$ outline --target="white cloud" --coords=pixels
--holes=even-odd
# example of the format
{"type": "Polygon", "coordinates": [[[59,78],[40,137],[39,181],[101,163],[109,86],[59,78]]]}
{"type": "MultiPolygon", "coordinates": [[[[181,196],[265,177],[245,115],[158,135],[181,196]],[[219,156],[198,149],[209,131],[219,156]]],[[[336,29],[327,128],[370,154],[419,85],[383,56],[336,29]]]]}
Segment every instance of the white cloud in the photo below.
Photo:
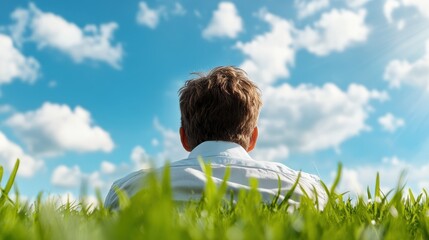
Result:
{"type": "Polygon", "coordinates": [[[136,16],[136,20],[139,25],[145,26],[151,29],[157,28],[160,23],[161,19],[167,19],[171,16],[182,16],[186,15],[186,9],[177,1],[172,8],[166,7],[163,4],[155,8],[151,8],[146,2],[143,1],[139,3],[139,9],[136,16]]]}
{"type": "Polygon", "coordinates": [[[99,171],[96,171],[86,175],[85,174],[83,180],[86,185],[93,189],[99,188],[98,189],[106,188],[105,187],[109,185],[103,180],[101,175],[99,171]]]}
{"type": "MultiPolygon", "coordinates": [[[[402,183],[407,183],[407,188],[409,187],[416,193],[420,193],[423,188],[429,187],[429,183],[427,180],[427,173],[429,170],[429,164],[422,164],[414,165],[402,160],[395,156],[391,157],[384,157],[381,163],[370,165],[368,164],[355,167],[343,167],[342,178],[339,187],[340,192],[347,191],[351,191],[352,195],[362,194],[366,193],[367,186],[369,186],[372,193],[374,193],[375,180],[377,172],[380,174],[380,179],[381,189],[385,194],[390,190],[396,188],[402,172],[405,171],[406,175],[402,183]]],[[[331,172],[331,178],[335,176],[336,172],[331,172]]]]}
{"type": "Polygon", "coordinates": [[[99,26],[93,25],[87,25],[81,29],[74,23],[68,21],[62,17],[53,13],[44,12],[37,8],[35,4],[30,3],[28,9],[18,9],[12,14],[12,18],[17,22],[12,28],[13,35],[20,43],[25,37],[21,35],[24,34],[27,26],[29,27],[31,34],[28,40],[36,42],[40,49],[47,48],[55,49],[70,56],[75,62],[79,63],[88,60],[104,62],[116,68],[120,68],[120,64],[123,54],[122,45],[118,43],[114,44],[112,43],[114,31],[118,28],[118,24],[114,22],[106,23],[99,26]]]}
{"type": "Polygon", "coordinates": [[[308,27],[303,30],[298,30],[288,21],[263,10],[259,12],[260,18],[271,25],[271,30],[255,37],[248,43],[237,42],[236,46],[248,58],[240,65],[262,89],[264,106],[262,110],[258,126],[261,133],[257,147],[252,154],[255,158],[262,158],[266,160],[283,160],[292,152],[311,152],[331,148],[338,150],[340,144],[370,128],[365,124],[371,110],[370,101],[375,100],[383,101],[388,99],[388,93],[368,90],[363,85],[351,84],[346,91],[339,89],[335,84],[328,83],[321,87],[317,87],[305,84],[294,87],[288,84],[273,86],[279,79],[288,77],[290,73],[288,67],[293,66],[296,50],[303,47],[316,55],[326,55],[334,51],[343,51],[354,43],[366,41],[369,29],[365,24],[366,10],[355,11],[334,9],[322,15],[313,27],[308,27]]]}
{"type": "Polygon", "coordinates": [[[308,26],[302,30],[296,29],[291,22],[263,10],[259,11],[259,17],[264,21],[271,25],[271,30],[263,34],[255,36],[250,42],[244,43],[240,41],[235,46],[247,57],[240,67],[248,73],[251,78],[255,81],[263,88],[267,85],[275,83],[278,79],[289,77],[290,73],[288,68],[294,65],[295,53],[297,49],[304,48],[314,54],[322,56],[327,55],[332,52],[340,52],[356,43],[366,41],[368,35],[370,31],[365,24],[366,10],[360,10],[356,12],[348,10],[340,10],[334,9],[329,12],[323,14],[313,27],[308,26]]]}
{"type": "Polygon", "coordinates": [[[204,38],[210,39],[218,37],[221,38],[223,37],[228,38],[236,38],[243,29],[243,25],[241,17],[239,15],[237,10],[235,6],[232,2],[220,2],[217,9],[214,11],[213,16],[208,26],[204,29],[202,34],[204,38]]]}
{"type": "Polygon", "coordinates": [[[24,36],[27,29],[28,24],[30,20],[30,14],[28,10],[17,8],[11,15],[11,17],[14,22],[14,24],[9,27],[9,29],[11,33],[11,35],[15,42],[20,48],[26,39],[23,39],[24,36]]]}
{"type": "Polygon", "coordinates": [[[402,0],[403,5],[407,7],[412,7],[416,9],[421,15],[427,18],[429,18],[429,1],[425,0],[402,0]]]}
{"type": "Polygon", "coordinates": [[[279,143],[274,146],[266,146],[264,140],[260,140],[257,145],[256,148],[249,154],[253,157],[251,158],[261,161],[280,161],[286,159],[289,155],[289,149],[286,145],[279,143]]]}
{"type": "Polygon", "coordinates": [[[384,14],[388,22],[391,23],[394,21],[393,17],[393,13],[395,10],[395,9],[399,8],[401,4],[399,1],[400,0],[386,0],[384,5],[383,8],[384,14]]]}
{"type": "Polygon", "coordinates": [[[72,188],[79,187],[81,183],[81,179],[83,175],[79,167],[80,166],[74,166],[70,168],[64,165],[60,165],[54,169],[51,179],[51,183],[55,186],[57,186],[67,188],[72,188]]]}
{"type": "Polygon", "coordinates": [[[138,24],[146,26],[152,29],[156,28],[160,20],[161,15],[165,13],[165,9],[164,8],[152,9],[149,7],[147,3],[143,1],[139,3],[139,11],[138,11],[136,19],[138,24]]]}
{"type": "Polygon", "coordinates": [[[3,104],[1,105],[0,106],[0,114],[10,113],[10,112],[14,111],[14,109],[11,105],[7,104],[3,104]]]}
{"type": "Polygon", "coordinates": [[[403,119],[395,117],[395,116],[390,113],[388,113],[378,118],[379,125],[380,124],[385,131],[391,132],[395,132],[398,128],[403,126],[405,125],[405,121],[403,119]]]}
{"type": "Polygon", "coordinates": [[[240,67],[242,68],[248,73],[252,80],[256,81],[262,88],[265,85],[272,84],[280,78],[287,78],[290,74],[288,68],[294,64],[295,51],[292,45],[293,43],[293,39],[292,35],[293,27],[290,22],[265,11],[261,11],[259,15],[262,20],[268,23],[271,27],[270,31],[255,37],[248,43],[238,42],[235,46],[247,57],[240,67]]]}
{"type": "Polygon", "coordinates": [[[80,167],[76,165],[72,167],[68,167],[64,165],[60,165],[55,168],[52,174],[51,179],[51,183],[55,186],[63,188],[70,188],[68,189],[76,188],[81,186],[81,184],[85,184],[92,190],[96,188],[101,188],[105,187],[105,183],[101,178],[99,171],[95,171],[90,173],[83,173],[80,169],[80,167]]]}
{"type": "MultiPolygon", "coordinates": [[[[360,174],[360,172],[353,169],[350,169],[345,167],[342,171],[342,176],[341,181],[338,187],[339,188],[339,192],[344,192],[349,191],[352,196],[355,195],[360,195],[364,193],[365,188],[364,188],[362,183],[358,180],[362,177],[364,176],[360,174]]],[[[369,182],[370,182],[373,177],[375,179],[376,174],[372,176],[366,176],[370,178],[368,179],[364,179],[369,182]]],[[[336,177],[336,172],[331,172],[331,175],[332,179],[335,175],[336,177]]],[[[367,186],[372,186],[368,184],[367,186]]]]}
{"type": "Polygon", "coordinates": [[[356,8],[361,7],[370,1],[371,0],[346,0],[346,2],[349,7],[356,8]]]}
{"type": "Polygon", "coordinates": [[[327,55],[332,52],[341,52],[352,45],[358,43],[366,41],[370,31],[368,26],[365,23],[366,11],[362,9],[356,12],[342,9],[334,9],[329,12],[325,13],[321,16],[320,20],[315,23],[313,27],[308,26],[302,30],[296,30],[296,43],[297,47],[305,48],[312,53],[321,56],[327,55]]]}
{"type": "Polygon", "coordinates": [[[31,177],[41,169],[44,165],[42,161],[34,158],[26,154],[20,146],[16,144],[11,141],[0,131],[0,165],[4,166],[8,170],[12,170],[17,158],[21,160],[18,172],[19,176],[27,177],[31,177]]]}
{"type": "Polygon", "coordinates": [[[388,22],[392,24],[396,24],[398,29],[400,30],[404,27],[406,23],[406,19],[397,19],[399,20],[394,19],[394,12],[401,10],[399,9],[413,8],[419,12],[421,16],[426,17],[424,18],[429,18],[429,1],[425,0],[386,0],[384,4],[383,11],[384,9],[384,14],[388,22]]]}
{"type": "Polygon", "coordinates": [[[147,169],[151,168],[151,161],[150,163],[151,158],[150,157],[146,152],[144,148],[140,146],[136,146],[132,151],[130,158],[134,164],[134,168],[138,170],[141,169],[147,169]]]}
{"type": "Polygon", "coordinates": [[[72,109],[68,106],[46,102],[37,110],[24,113],[16,113],[6,121],[6,124],[11,127],[28,147],[32,153],[48,156],[52,156],[60,154],[66,151],[86,152],[99,151],[109,152],[114,148],[114,144],[108,132],[99,127],[94,125],[90,113],[82,107],[78,106],[72,109]]]}
{"type": "Polygon", "coordinates": [[[417,87],[425,90],[429,93],[429,39],[426,43],[426,51],[425,55],[421,58],[414,62],[410,62],[406,60],[394,60],[388,63],[384,73],[384,79],[389,82],[390,87],[395,88],[399,88],[403,84],[417,87]]]}
{"type": "Polygon", "coordinates": [[[335,85],[331,83],[327,83],[321,87],[309,85],[300,85],[294,88],[288,84],[283,84],[277,87],[267,87],[263,93],[264,108],[262,110],[258,126],[260,131],[260,136],[257,147],[257,151],[265,152],[269,149],[280,154],[279,158],[271,154],[271,159],[278,159],[287,155],[287,149],[293,152],[311,152],[324,149],[333,148],[338,149],[341,143],[359,134],[363,131],[370,129],[365,123],[371,110],[370,103],[371,100],[378,100],[383,101],[389,98],[385,92],[371,91],[360,85],[355,84],[351,84],[346,91],[341,90],[335,85]]]}
{"type": "Polygon", "coordinates": [[[22,54],[14,45],[12,39],[8,35],[0,34],[0,85],[10,83],[16,79],[21,79],[22,81],[31,83],[35,81],[39,74],[39,70],[40,66],[38,62],[32,57],[27,57],[22,54]]]}
{"type": "Polygon", "coordinates": [[[161,124],[157,118],[155,118],[153,123],[155,128],[161,135],[161,140],[153,139],[151,144],[154,146],[159,146],[162,150],[159,152],[152,155],[148,154],[142,146],[138,145],[134,147],[130,155],[130,158],[133,163],[133,167],[132,168],[137,170],[144,169],[148,169],[152,167],[157,167],[161,166],[166,163],[167,160],[171,162],[180,160],[185,158],[189,155],[183,148],[180,141],[180,137],[178,131],[174,131],[165,127],[161,124]]]}
{"type": "Polygon", "coordinates": [[[319,11],[323,10],[329,6],[330,2],[329,0],[294,0],[294,4],[298,11],[298,17],[300,18],[304,18],[312,15],[319,11]]]}
{"type": "Polygon", "coordinates": [[[101,164],[100,168],[102,173],[105,174],[111,174],[115,172],[116,170],[116,166],[112,163],[107,161],[103,161],[101,164]]]}
{"type": "Polygon", "coordinates": [[[181,145],[179,131],[174,131],[165,127],[161,124],[156,117],[154,121],[154,126],[157,131],[161,134],[163,140],[162,140],[161,144],[163,151],[157,155],[158,162],[164,162],[167,160],[171,161],[175,161],[183,159],[188,157],[189,153],[186,152],[181,145]]]}

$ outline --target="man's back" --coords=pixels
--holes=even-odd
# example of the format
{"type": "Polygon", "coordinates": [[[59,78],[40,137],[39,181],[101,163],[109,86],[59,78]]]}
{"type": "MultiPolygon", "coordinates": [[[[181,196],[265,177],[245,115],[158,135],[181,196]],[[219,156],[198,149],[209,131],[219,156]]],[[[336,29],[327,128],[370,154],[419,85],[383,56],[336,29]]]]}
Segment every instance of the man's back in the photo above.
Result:
{"type": "MultiPolygon", "coordinates": [[[[205,162],[211,162],[212,178],[216,184],[220,184],[223,180],[227,167],[231,170],[230,176],[227,182],[228,192],[233,191],[236,198],[240,190],[249,188],[249,180],[253,178],[258,180],[258,190],[262,195],[264,201],[269,202],[278,194],[279,179],[281,186],[279,200],[283,199],[286,194],[297,180],[299,173],[290,169],[279,163],[255,161],[247,154],[255,148],[259,133],[257,124],[262,103],[260,91],[242,69],[230,66],[213,68],[207,75],[200,74],[198,78],[187,81],[179,91],[179,102],[181,114],[181,126],[179,130],[181,144],[185,150],[191,152],[187,159],[172,163],[171,168],[171,181],[174,199],[178,201],[187,201],[191,199],[200,199],[204,190],[206,179],[206,175],[202,170],[198,160],[200,156],[205,162]]],[[[323,207],[328,198],[317,177],[302,172],[299,181],[300,186],[295,189],[289,203],[297,205],[304,190],[311,198],[316,189],[319,205],[323,207]]],[[[139,170],[118,181],[113,184],[131,196],[141,189],[145,173],[139,170]]],[[[106,206],[114,208],[119,204],[115,192],[111,190],[106,199],[106,206]]]]}
{"type": "MultiPolygon", "coordinates": [[[[201,157],[206,163],[210,163],[212,170],[212,179],[219,186],[222,182],[227,168],[230,168],[231,173],[227,182],[228,192],[233,191],[236,198],[240,189],[250,189],[249,182],[251,178],[258,180],[258,190],[261,194],[264,202],[270,202],[278,194],[279,178],[281,185],[281,192],[279,200],[283,199],[285,194],[290,190],[297,179],[299,172],[293,170],[280,163],[253,160],[242,146],[233,142],[217,141],[206,141],[194,148],[187,159],[171,163],[171,184],[173,192],[173,197],[175,201],[188,201],[191,199],[197,200],[201,198],[206,182],[206,175],[202,170],[198,159],[201,157]]],[[[118,205],[118,199],[113,189],[114,185],[124,191],[128,196],[132,196],[139,191],[144,183],[145,174],[142,170],[131,174],[115,182],[106,198],[105,205],[110,208],[116,208],[118,205]]],[[[299,183],[300,186],[295,189],[289,203],[296,206],[298,205],[300,198],[303,194],[301,187],[312,197],[314,189],[317,191],[319,206],[323,207],[327,201],[327,197],[324,190],[321,186],[319,178],[313,175],[301,172],[299,183]]]]}

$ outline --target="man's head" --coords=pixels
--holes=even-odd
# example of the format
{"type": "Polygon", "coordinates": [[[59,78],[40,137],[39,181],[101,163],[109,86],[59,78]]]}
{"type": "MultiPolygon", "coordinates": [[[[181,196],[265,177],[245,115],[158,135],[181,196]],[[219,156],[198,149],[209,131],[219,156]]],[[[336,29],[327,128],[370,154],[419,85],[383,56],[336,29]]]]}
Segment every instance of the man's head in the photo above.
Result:
{"type": "Polygon", "coordinates": [[[190,151],[202,142],[211,140],[224,141],[231,141],[239,144],[249,152],[254,148],[258,134],[256,126],[261,105],[261,101],[260,92],[256,85],[249,79],[244,71],[235,67],[228,66],[215,68],[206,75],[199,74],[198,78],[187,81],[183,87],[179,90],[181,117],[181,127],[180,132],[182,143],[185,149],[190,151]]]}

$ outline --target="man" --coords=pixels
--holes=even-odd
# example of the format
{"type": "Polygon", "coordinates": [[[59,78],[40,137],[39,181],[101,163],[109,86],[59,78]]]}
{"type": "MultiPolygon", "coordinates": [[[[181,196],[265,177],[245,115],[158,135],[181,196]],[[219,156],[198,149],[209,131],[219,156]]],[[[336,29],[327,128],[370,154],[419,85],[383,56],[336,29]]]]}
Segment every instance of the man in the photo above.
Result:
{"type": "MultiPolygon", "coordinates": [[[[281,201],[297,180],[299,173],[279,163],[254,160],[247,154],[255,148],[258,136],[257,122],[262,103],[259,90],[255,84],[249,80],[245,72],[237,67],[218,67],[210,71],[208,75],[187,81],[179,91],[181,116],[180,138],[183,148],[190,153],[189,158],[171,163],[171,183],[173,191],[173,196],[176,201],[187,201],[191,199],[199,199],[204,189],[206,177],[202,170],[198,159],[202,159],[211,164],[213,181],[217,184],[222,183],[226,168],[229,167],[231,172],[227,184],[229,192],[233,191],[236,198],[240,189],[249,189],[249,179],[254,178],[258,180],[258,190],[261,194],[264,201],[269,202],[278,194],[279,180],[281,184],[281,192],[278,200],[281,201]]],[[[297,206],[304,189],[312,198],[316,189],[319,206],[323,207],[327,200],[326,194],[320,183],[319,177],[300,172],[299,187],[295,188],[289,203],[297,206]]],[[[113,208],[118,207],[118,200],[113,187],[117,187],[131,196],[141,189],[145,173],[139,170],[115,182],[107,196],[105,203],[106,207],[113,208]]]]}

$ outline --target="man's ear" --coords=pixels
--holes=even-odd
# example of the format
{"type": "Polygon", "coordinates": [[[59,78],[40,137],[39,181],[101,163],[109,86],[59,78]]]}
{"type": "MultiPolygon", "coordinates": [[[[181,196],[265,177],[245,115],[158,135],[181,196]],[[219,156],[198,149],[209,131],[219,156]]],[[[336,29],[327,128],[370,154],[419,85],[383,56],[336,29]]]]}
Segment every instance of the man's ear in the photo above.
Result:
{"type": "Polygon", "coordinates": [[[186,151],[191,152],[192,149],[189,147],[188,140],[186,136],[185,131],[183,127],[180,127],[179,131],[180,135],[180,139],[183,147],[186,151]]]}
{"type": "Polygon", "coordinates": [[[247,149],[247,152],[249,152],[253,150],[255,148],[258,136],[258,129],[259,128],[255,127],[252,133],[250,140],[249,145],[247,149]]]}

